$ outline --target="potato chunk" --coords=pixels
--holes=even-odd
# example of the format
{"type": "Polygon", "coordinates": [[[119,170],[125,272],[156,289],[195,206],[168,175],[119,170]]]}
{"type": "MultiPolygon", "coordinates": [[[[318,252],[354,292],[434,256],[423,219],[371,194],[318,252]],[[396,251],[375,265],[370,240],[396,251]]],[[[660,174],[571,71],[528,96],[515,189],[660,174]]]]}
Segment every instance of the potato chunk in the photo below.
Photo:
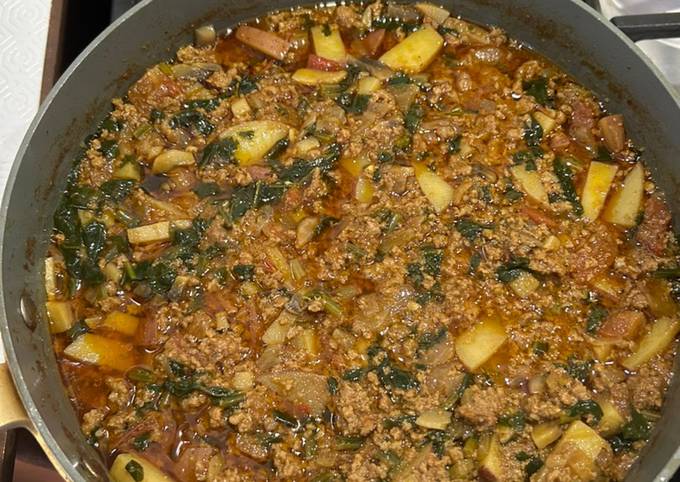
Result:
{"type": "Polygon", "coordinates": [[[590,164],[581,198],[581,202],[584,210],[584,217],[589,220],[593,221],[598,218],[603,207],[615,176],[618,170],[617,165],[594,161],[590,164]]]}
{"type": "Polygon", "coordinates": [[[145,459],[139,456],[126,453],[121,453],[116,458],[113,463],[109,472],[109,476],[113,482],[135,482],[139,480],[146,482],[172,482],[175,480],[150,463],[145,459]]]}
{"type": "Polygon", "coordinates": [[[102,326],[129,336],[135,335],[139,324],[139,318],[131,314],[118,311],[113,311],[105,317],[101,325],[102,326]]]}
{"type": "Polygon", "coordinates": [[[464,332],[456,339],[455,344],[456,352],[458,356],[467,369],[474,371],[482,365],[504,344],[507,337],[504,327],[498,319],[487,319],[478,323],[464,332]]]}
{"type": "Polygon", "coordinates": [[[430,409],[432,410],[427,410],[420,414],[415,421],[416,425],[430,429],[441,430],[445,430],[451,420],[451,412],[440,409],[430,409]]]}
{"type": "Polygon", "coordinates": [[[168,221],[164,221],[153,224],[127,229],[127,233],[128,241],[132,244],[147,244],[155,242],[159,242],[168,241],[170,238],[170,224],[168,221]]]}
{"type": "Polygon", "coordinates": [[[48,315],[50,332],[53,333],[61,333],[71,328],[75,321],[75,317],[73,311],[71,303],[68,301],[48,301],[46,304],[46,310],[48,315]]]}
{"type": "Polygon", "coordinates": [[[152,173],[157,174],[168,172],[177,167],[193,165],[195,161],[193,154],[189,152],[175,149],[171,149],[163,152],[154,159],[152,167],[152,173]]]}
{"type": "Polygon", "coordinates": [[[622,187],[613,194],[607,204],[602,216],[605,221],[625,227],[631,227],[635,225],[641,208],[644,191],[644,184],[645,178],[644,169],[641,163],[637,163],[626,176],[622,187]]]}
{"type": "Polygon", "coordinates": [[[503,457],[497,437],[494,435],[485,440],[484,438],[480,441],[479,454],[479,475],[481,479],[487,481],[499,481],[503,480],[504,468],[503,457]]]}
{"type": "Polygon", "coordinates": [[[650,330],[642,339],[634,352],[628,357],[622,361],[622,365],[629,370],[635,370],[658,354],[662,353],[675,337],[680,330],[680,321],[675,318],[669,318],[665,317],[657,320],[652,326],[650,330]]]}
{"type": "Polygon", "coordinates": [[[423,192],[437,213],[441,213],[452,203],[454,194],[454,188],[438,175],[430,170],[423,164],[414,164],[415,174],[417,180],[423,192]]]}
{"type": "Polygon", "coordinates": [[[315,52],[319,56],[331,60],[340,64],[344,64],[346,60],[347,54],[344,44],[339,31],[335,28],[330,28],[323,26],[315,26],[311,28],[311,34],[315,52]]]}
{"type": "Polygon", "coordinates": [[[511,167],[510,171],[524,192],[535,201],[548,206],[548,195],[537,171],[527,171],[525,165],[522,164],[511,167]]]}
{"type": "Polygon", "coordinates": [[[260,382],[281,396],[307,409],[311,415],[320,415],[324,409],[329,400],[329,396],[326,377],[318,374],[292,370],[289,371],[260,376],[260,382]]]}
{"type": "Polygon", "coordinates": [[[434,28],[427,26],[410,35],[380,57],[381,62],[391,68],[397,70],[401,70],[408,73],[418,73],[422,71],[432,62],[443,46],[444,40],[434,28]]]}
{"type": "Polygon", "coordinates": [[[235,141],[236,145],[234,152],[234,158],[238,161],[241,166],[248,166],[260,162],[271,149],[281,140],[288,136],[289,131],[289,127],[282,123],[274,121],[264,120],[259,121],[250,121],[239,124],[228,129],[219,136],[223,139],[231,138],[235,141]]]}
{"type": "Polygon", "coordinates": [[[132,347],[128,344],[99,335],[90,333],[87,333],[80,336],[64,349],[64,354],[70,358],[83,362],[115,369],[120,371],[124,371],[134,364],[134,357],[132,351],[132,347]]]}
{"type": "Polygon", "coordinates": [[[304,85],[313,86],[324,84],[336,84],[344,80],[347,75],[347,72],[343,70],[330,72],[317,70],[306,68],[300,68],[293,73],[292,78],[294,81],[304,85]]]}

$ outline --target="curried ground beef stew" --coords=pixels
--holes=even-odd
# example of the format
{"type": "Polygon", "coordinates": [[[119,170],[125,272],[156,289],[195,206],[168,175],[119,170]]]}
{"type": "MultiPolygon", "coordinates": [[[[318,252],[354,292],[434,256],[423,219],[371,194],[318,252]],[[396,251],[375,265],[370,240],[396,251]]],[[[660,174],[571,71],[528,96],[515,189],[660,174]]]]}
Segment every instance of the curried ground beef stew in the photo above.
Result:
{"type": "Polygon", "coordinates": [[[627,138],[624,121],[563,72],[499,30],[472,25],[431,4],[378,4],[297,10],[271,14],[219,38],[209,25],[196,30],[196,45],[181,48],[171,61],[151,67],[114,106],[84,146],[54,217],[55,228],[45,265],[48,316],[61,372],[89,443],[102,453],[116,482],[289,480],[300,481],[620,481],[643,448],[660,413],[677,346],[680,269],[667,206],[644,167],[645,154],[627,138]]]}

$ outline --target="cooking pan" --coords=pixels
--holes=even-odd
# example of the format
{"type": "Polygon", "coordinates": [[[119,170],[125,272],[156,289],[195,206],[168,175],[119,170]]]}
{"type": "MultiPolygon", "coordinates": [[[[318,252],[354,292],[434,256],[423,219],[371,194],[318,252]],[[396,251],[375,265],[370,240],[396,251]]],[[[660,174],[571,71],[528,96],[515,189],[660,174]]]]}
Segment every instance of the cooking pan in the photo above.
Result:
{"type": "MultiPolygon", "coordinates": [[[[131,10],[100,35],[75,61],[48,96],[27,133],[11,172],[1,208],[0,324],[11,380],[6,369],[0,371],[0,428],[25,427],[32,432],[64,479],[76,481],[105,481],[107,470],[101,458],[85,441],[61,380],[51,344],[44,311],[43,262],[52,226],[52,216],[80,142],[108,112],[110,98],[122,95],[134,80],[141,76],[146,67],[170,57],[180,45],[191,43],[193,28],[209,22],[221,30],[274,9],[282,9],[304,4],[304,0],[251,1],[223,0],[147,0],[131,10]]],[[[645,146],[644,160],[669,201],[676,227],[680,225],[680,100],[648,60],[623,33],[578,0],[444,0],[443,5],[459,16],[482,24],[497,25],[553,61],[604,100],[613,112],[625,114],[628,133],[637,145],[645,146]]],[[[670,385],[663,413],[650,442],[627,478],[631,481],[668,480],[680,464],[680,416],[673,416],[680,411],[680,377],[676,377],[670,385]]],[[[645,22],[624,26],[644,38],[645,22]]]]}

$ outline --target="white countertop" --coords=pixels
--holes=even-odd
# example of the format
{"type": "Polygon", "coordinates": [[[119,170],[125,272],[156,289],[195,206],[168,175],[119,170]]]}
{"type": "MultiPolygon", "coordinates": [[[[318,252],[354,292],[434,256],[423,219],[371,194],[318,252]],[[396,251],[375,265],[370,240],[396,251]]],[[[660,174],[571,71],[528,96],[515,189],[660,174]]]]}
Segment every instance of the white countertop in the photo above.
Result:
{"type": "MultiPolygon", "coordinates": [[[[48,27],[50,14],[51,0],[0,0],[0,195],[4,190],[8,174],[17,151],[25,132],[37,110],[39,102],[48,27]]],[[[0,346],[0,362],[4,362],[4,354],[0,346]]]]}

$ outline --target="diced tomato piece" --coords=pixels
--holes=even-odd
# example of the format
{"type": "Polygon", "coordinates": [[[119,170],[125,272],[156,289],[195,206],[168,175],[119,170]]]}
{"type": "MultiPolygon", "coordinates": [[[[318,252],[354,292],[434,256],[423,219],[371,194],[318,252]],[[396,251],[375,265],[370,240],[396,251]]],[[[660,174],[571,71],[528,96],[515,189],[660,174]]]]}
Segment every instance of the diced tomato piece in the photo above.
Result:
{"type": "Polygon", "coordinates": [[[599,330],[599,335],[604,338],[620,340],[633,340],[645,322],[645,317],[642,312],[633,310],[623,310],[615,313],[609,316],[599,330]]]}
{"type": "Polygon", "coordinates": [[[328,59],[312,54],[308,55],[307,67],[311,69],[323,71],[337,71],[342,70],[343,67],[338,63],[328,59]]]}

